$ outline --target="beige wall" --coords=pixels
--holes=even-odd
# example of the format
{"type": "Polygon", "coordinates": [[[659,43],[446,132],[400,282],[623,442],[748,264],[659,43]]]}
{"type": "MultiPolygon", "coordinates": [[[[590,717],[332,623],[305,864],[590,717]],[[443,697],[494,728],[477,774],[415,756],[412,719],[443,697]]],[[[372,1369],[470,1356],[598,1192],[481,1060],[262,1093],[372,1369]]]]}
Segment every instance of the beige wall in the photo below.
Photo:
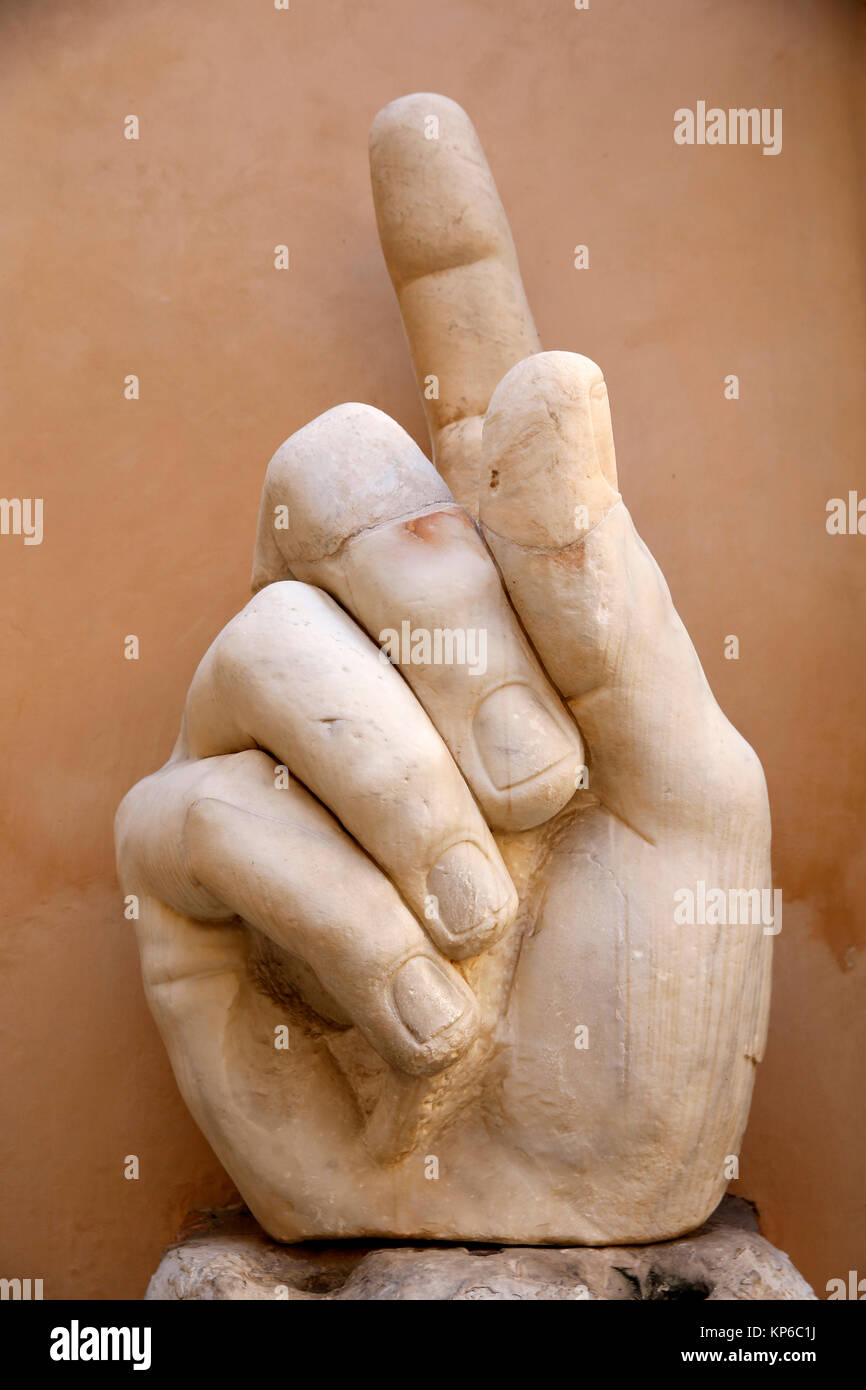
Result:
{"type": "Polygon", "coordinates": [[[866,483],[864,460],[863,200],[856,167],[862,7],[839,0],[593,0],[585,13],[562,0],[299,0],[277,13],[270,0],[8,1],[0,11],[0,117],[12,163],[0,236],[11,305],[2,352],[4,495],[44,497],[44,544],[1,536],[3,691],[3,973],[0,1275],[44,1278],[46,1297],[137,1297],[186,1209],[224,1200],[232,1190],[184,1110],[142,998],[134,941],[114,884],[111,819],[121,793],[169,754],[189,677],[209,641],[245,599],[260,484],[274,446],[314,414],[345,398],[368,401],[396,415],[422,440],[422,417],[376,237],[366,167],[366,128],[380,104],[411,89],[441,90],[469,107],[499,178],[544,345],[580,350],[603,364],[612,397],[622,486],[639,527],[661,563],[722,705],[764,758],[774,807],[776,880],[785,894],[769,1052],[760,1074],[738,1187],[758,1202],[767,1236],[787,1249],[815,1286],[866,1264],[863,983],[865,537],[828,537],[825,501],[866,483]],[[674,109],[698,101],[784,108],[784,152],[774,159],[753,148],[677,148],[672,139],[674,109]],[[272,269],[273,246],[290,244],[293,270],[272,269]],[[141,376],[141,401],[123,401],[125,374],[141,376]],[[574,244],[590,245],[591,269],[571,269],[574,244]],[[121,138],[125,114],[140,115],[140,142],[121,138]],[[122,660],[127,633],[141,638],[140,662],[122,660]],[[124,1155],[140,1156],[141,1180],[123,1180],[124,1155]],[[741,400],[723,399],[726,374],[740,375],[741,400]],[[723,660],[725,635],[739,635],[740,661],[723,660]]]}

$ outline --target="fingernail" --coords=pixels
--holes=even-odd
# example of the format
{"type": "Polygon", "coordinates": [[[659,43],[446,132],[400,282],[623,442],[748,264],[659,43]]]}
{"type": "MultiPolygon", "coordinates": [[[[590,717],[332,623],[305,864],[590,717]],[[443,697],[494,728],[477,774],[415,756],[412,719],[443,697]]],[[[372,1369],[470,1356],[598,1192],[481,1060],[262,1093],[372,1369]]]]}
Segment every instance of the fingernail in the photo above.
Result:
{"type": "Polygon", "coordinates": [[[473,843],[467,841],[456,844],[443,854],[429,874],[428,883],[429,893],[435,897],[439,919],[449,933],[460,936],[480,926],[502,909],[508,899],[507,885],[503,883],[487,856],[473,843]]]}
{"type": "Polygon", "coordinates": [[[572,742],[532,690],[524,685],[514,684],[499,688],[487,697],[476,712],[474,726],[476,746],[492,783],[500,791],[531,780],[576,750],[576,742],[572,742]]]}
{"type": "Polygon", "coordinates": [[[452,1025],[466,1012],[467,1004],[451,981],[436,963],[426,957],[415,956],[399,968],[392,981],[392,997],[399,1016],[406,1027],[420,1043],[426,1043],[452,1025]]]}

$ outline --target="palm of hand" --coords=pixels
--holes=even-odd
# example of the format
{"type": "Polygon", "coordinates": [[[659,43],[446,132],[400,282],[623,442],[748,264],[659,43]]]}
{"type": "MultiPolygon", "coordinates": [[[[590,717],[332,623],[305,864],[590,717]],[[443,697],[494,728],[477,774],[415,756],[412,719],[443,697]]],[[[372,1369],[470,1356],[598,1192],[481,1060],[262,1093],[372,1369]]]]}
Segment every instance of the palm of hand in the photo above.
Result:
{"type": "Polygon", "coordinates": [[[118,814],[118,857],[124,888],[142,900],[138,927],[146,989],[188,1105],[258,1218],[278,1238],[365,1234],[592,1243],[660,1239],[700,1223],[721,1195],[743,1128],[766,1023],[770,942],[757,926],[678,925],[674,895],[702,880],[725,890],[769,885],[769,824],[761,765],[717,708],[659,571],[637,536],[618,493],[606,391],[597,367],[568,353],[539,354],[499,202],[467,118],[452,103],[424,95],[391,105],[374,125],[373,166],[379,224],[421,380],[434,365],[441,392],[429,405],[438,473],[399,429],[370,407],[339,406],[291,438],[272,460],[264,489],[254,572],[255,598],[216,640],[195,675],[173,759],[130,792],[118,814]],[[435,108],[444,130],[435,150],[424,149],[424,117],[435,108]],[[366,634],[388,644],[399,673],[379,657],[366,634]],[[441,477],[479,522],[487,548],[441,477]]]}

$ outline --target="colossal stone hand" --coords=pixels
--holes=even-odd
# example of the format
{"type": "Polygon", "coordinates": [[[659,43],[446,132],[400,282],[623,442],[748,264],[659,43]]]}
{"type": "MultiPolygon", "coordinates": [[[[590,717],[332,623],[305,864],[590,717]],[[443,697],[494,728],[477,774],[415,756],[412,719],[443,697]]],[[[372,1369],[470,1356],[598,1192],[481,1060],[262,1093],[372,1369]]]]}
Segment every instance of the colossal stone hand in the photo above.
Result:
{"type": "Polygon", "coordinates": [[[429,411],[435,469],[398,425],[369,406],[339,405],[290,438],[270,462],[262,500],[251,603],[221,632],[195,674],[172,759],[128,794],[117,816],[118,863],[124,891],[140,897],[139,935],[146,992],[189,1108],[261,1224],[278,1239],[382,1235],[521,1242],[618,1243],[665,1239],[699,1225],[719,1200],[741,1138],[767,1022],[771,937],[757,925],[680,924],[675,904],[700,882],[732,894],[770,887],[768,804],[759,760],[718,709],[663,579],[618,494],[607,394],[600,371],[580,355],[539,352],[504,215],[474,131],[459,106],[420,94],[391,104],[375,120],[370,150],[379,227],[429,411]]]}

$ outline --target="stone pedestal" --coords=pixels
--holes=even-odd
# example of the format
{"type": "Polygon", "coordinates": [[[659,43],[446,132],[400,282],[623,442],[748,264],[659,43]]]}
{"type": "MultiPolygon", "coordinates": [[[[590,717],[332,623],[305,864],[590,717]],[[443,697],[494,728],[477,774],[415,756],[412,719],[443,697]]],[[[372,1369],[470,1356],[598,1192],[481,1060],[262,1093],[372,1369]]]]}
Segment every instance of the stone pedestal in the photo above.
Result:
{"type": "Polygon", "coordinates": [[[589,1248],[454,1245],[399,1242],[281,1245],[269,1239],[246,1210],[210,1214],[197,1222],[184,1238],[166,1251],[144,1297],[149,1300],[526,1300],[814,1300],[816,1296],[787,1258],[760,1235],[753,1209],[743,1199],[727,1196],[704,1226],[688,1236],[654,1245],[589,1248]]]}

